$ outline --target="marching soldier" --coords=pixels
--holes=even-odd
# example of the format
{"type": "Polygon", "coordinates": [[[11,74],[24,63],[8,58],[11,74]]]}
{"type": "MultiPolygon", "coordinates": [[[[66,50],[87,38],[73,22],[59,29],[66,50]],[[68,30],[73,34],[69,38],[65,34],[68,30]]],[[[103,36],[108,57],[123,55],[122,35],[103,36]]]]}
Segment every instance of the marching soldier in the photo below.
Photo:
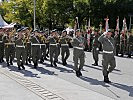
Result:
{"type": "Polygon", "coordinates": [[[4,49],[3,36],[3,32],[0,32],[0,63],[4,62],[3,61],[4,55],[4,49]]]}
{"type": "Polygon", "coordinates": [[[109,81],[109,79],[108,74],[113,71],[116,66],[116,63],[114,55],[115,51],[114,39],[111,37],[112,33],[109,28],[108,32],[104,32],[99,38],[100,43],[101,42],[103,49],[103,56],[102,65],[103,71],[104,81],[105,83],[109,83],[112,81],[109,81]],[[107,66],[110,65],[109,67],[107,66]]]}
{"type": "Polygon", "coordinates": [[[4,35],[3,40],[5,48],[5,56],[6,58],[7,66],[13,65],[13,61],[15,56],[15,41],[14,36],[13,36],[15,31],[13,29],[11,32],[11,29],[7,29],[9,30],[7,31],[5,37],[4,35]]]}
{"type": "Polygon", "coordinates": [[[118,56],[120,49],[120,36],[117,29],[116,31],[115,29],[115,34],[114,38],[115,42],[115,55],[118,56]]]}
{"type": "Polygon", "coordinates": [[[67,32],[68,31],[64,30],[62,32],[62,37],[60,39],[61,49],[62,63],[64,66],[68,63],[66,62],[70,54],[68,42],[70,42],[71,39],[67,36],[67,32]]]}
{"type": "Polygon", "coordinates": [[[41,47],[41,54],[40,63],[43,63],[46,56],[46,47],[45,40],[46,42],[46,37],[45,37],[43,32],[40,32],[40,41],[41,45],[40,43],[41,47]]]}
{"type": "Polygon", "coordinates": [[[56,68],[57,66],[57,64],[56,64],[58,60],[58,48],[57,43],[58,39],[56,35],[56,30],[52,30],[51,33],[51,35],[48,39],[49,43],[50,57],[51,67],[53,67],[53,63],[56,68]],[[54,62],[53,60],[54,57],[54,62]]]}
{"type": "Polygon", "coordinates": [[[100,45],[100,42],[98,40],[99,37],[98,30],[95,29],[94,31],[94,35],[92,45],[92,50],[93,58],[95,62],[95,63],[91,65],[98,66],[98,59],[99,61],[98,57],[100,45]]]}
{"type": "Polygon", "coordinates": [[[16,43],[16,56],[17,60],[18,70],[21,70],[21,66],[24,70],[25,69],[24,65],[26,60],[26,54],[24,40],[24,34],[22,33],[22,29],[19,29],[17,30],[18,34],[18,40],[17,38],[15,45],[16,43]]]}
{"type": "Polygon", "coordinates": [[[28,30],[28,27],[26,27],[22,30],[25,32],[24,36],[25,34],[24,40],[26,53],[26,65],[28,65],[28,62],[31,63],[31,47],[30,34],[31,30],[28,30]]]}
{"type": "Polygon", "coordinates": [[[58,63],[58,58],[60,54],[60,36],[56,31],[56,38],[57,50],[57,61],[58,63]]]}
{"type": "Polygon", "coordinates": [[[128,53],[128,56],[130,59],[133,52],[133,32],[129,31],[129,37],[127,41],[127,47],[128,51],[127,49],[128,53]]]}
{"type": "Polygon", "coordinates": [[[76,36],[77,37],[73,38],[73,42],[72,43],[74,49],[73,52],[74,67],[74,69],[76,72],[76,76],[78,77],[82,76],[81,69],[83,68],[85,60],[85,55],[84,51],[85,45],[85,40],[83,36],[82,38],[82,35],[79,28],[78,30],[77,28],[76,32],[76,36]],[[78,66],[78,60],[80,60],[79,68],[78,66]]]}
{"type": "Polygon", "coordinates": [[[127,36],[125,31],[123,29],[120,36],[120,50],[121,56],[122,58],[125,52],[127,47],[126,48],[127,40],[127,36]]]}
{"type": "MultiPolygon", "coordinates": [[[[47,60],[46,56],[47,57],[49,57],[48,53],[49,55],[49,42],[48,41],[44,41],[46,42],[46,55],[44,59],[47,60]]],[[[46,37],[46,40],[48,38],[49,34],[48,30],[46,28],[44,36],[46,37]]]]}
{"type": "Polygon", "coordinates": [[[32,59],[34,64],[34,68],[37,68],[38,64],[38,60],[40,59],[41,55],[41,49],[40,42],[39,38],[40,40],[38,30],[36,30],[35,29],[34,34],[31,38],[31,41],[32,45],[31,43],[32,47],[31,49],[32,53],[32,59]]]}

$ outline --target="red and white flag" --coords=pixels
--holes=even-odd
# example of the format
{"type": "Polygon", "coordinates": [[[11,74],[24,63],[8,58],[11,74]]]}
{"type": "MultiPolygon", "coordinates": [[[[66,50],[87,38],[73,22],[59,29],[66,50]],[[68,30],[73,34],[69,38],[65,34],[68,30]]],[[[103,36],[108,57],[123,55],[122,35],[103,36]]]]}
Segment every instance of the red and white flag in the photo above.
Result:
{"type": "Polygon", "coordinates": [[[105,26],[105,31],[108,32],[109,26],[109,22],[108,24],[109,18],[108,17],[104,19],[106,21],[105,26]]]}
{"type": "Polygon", "coordinates": [[[116,21],[117,23],[116,27],[116,30],[119,31],[119,15],[116,21]]]}
{"type": "Polygon", "coordinates": [[[127,29],[126,18],[124,18],[123,21],[123,26],[122,31],[123,29],[126,33],[127,29]]]}
{"type": "Polygon", "coordinates": [[[74,31],[76,31],[79,27],[78,17],[76,17],[75,20],[74,31]]]}

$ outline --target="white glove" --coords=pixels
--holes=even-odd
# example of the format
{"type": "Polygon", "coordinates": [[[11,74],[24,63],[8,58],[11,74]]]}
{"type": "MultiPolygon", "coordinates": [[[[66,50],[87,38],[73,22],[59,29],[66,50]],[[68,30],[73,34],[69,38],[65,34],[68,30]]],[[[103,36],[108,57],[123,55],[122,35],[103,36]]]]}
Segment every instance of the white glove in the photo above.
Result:
{"type": "Polygon", "coordinates": [[[108,32],[104,32],[103,35],[106,35],[107,33],[108,32]]]}

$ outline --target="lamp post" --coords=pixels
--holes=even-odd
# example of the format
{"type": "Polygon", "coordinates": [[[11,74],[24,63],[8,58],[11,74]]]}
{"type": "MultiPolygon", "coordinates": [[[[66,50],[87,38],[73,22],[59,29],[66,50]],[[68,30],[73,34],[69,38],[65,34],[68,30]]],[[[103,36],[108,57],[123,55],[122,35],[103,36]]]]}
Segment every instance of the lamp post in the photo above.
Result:
{"type": "Polygon", "coordinates": [[[34,31],[36,28],[36,0],[34,0],[34,31]]]}

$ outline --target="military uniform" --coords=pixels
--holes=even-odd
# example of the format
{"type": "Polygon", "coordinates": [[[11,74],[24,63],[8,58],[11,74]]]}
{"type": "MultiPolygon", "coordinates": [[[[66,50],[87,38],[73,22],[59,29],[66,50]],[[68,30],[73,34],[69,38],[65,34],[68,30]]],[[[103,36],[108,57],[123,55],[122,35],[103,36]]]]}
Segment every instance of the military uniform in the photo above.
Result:
{"type": "Polygon", "coordinates": [[[127,47],[128,51],[127,49],[128,53],[128,56],[130,59],[133,52],[133,35],[131,34],[130,34],[128,40],[127,41],[127,45],[128,49],[127,47]]]}
{"type": "Polygon", "coordinates": [[[24,42],[25,44],[26,56],[26,64],[27,66],[28,62],[31,63],[31,43],[30,38],[26,37],[25,38],[24,42]]]}
{"type": "Polygon", "coordinates": [[[48,38],[49,42],[49,46],[50,54],[50,59],[51,65],[52,67],[54,63],[55,68],[57,65],[56,64],[58,60],[58,51],[57,40],[59,40],[55,37],[51,36],[48,38]],[[53,59],[54,57],[54,61],[53,63],[53,59]]]}
{"type": "Polygon", "coordinates": [[[76,76],[78,77],[82,76],[81,69],[83,68],[85,60],[85,52],[84,54],[85,41],[84,37],[80,36],[81,37],[77,37],[73,38],[73,40],[72,44],[74,49],[73,52],[73,57],[74,65],[74,69],[76,72],[76,76]],[[79,68],[78,66],[78,60],[80,60],[79,68]],[[84,44],[82,46],[79,44],[84,44]]]}
{"type": "Polygon", "coordinates": [[[71,39],[67,36],[63,36],[60,38],[61,50],[61,54],[62,60],[62,64],[65,65],[67,64],[66,60],[67,60],[70,54],[68,42],[70,42],[71,39]]]}
{"type": "Polygon", "coordinates": [[[4,47],[5,45],[4,49],[5,47],[5,54],[7,65],[8,66],[13,65],[12,61],[14,60],[15,54],[15,41],[13,36],[11,37],[8,36],[10,35],[7,35],[3,37],[4,47]]]}
{"type": "Polygon", "coordinates": [[[40,41],[38,36],[33,36],[31,37],[31,41],[32,45],[31,43],[32,47],[31,49],[32,53],[32,60],[34,64],[34,68],[37,68],[38,64],[38,60],[40,59],[41,55],[41,50],[40,41]]]}
{"type": "Polygon", "coordinates": [[[98,57],[100,45],[100,42],[98,40],[99,36],[97,32],[97,35],[94,35],[92,45],[92,52],[93,58],[95,62],[95,63],[91,65],[98,66],[98,59],[99,61],[98,57]]]}
{"type": "Polygon", "coordinates": [[[46,43],[46,56],[44,58],[46,61],[48,56],[49,58],[49,42],[47,40],[48,36],[49,35],[45,33],[44,35],[46,38],[45,45],[46,43]]]}
{"type": "Polygon", "coordinates": [[[46,56],[46,46],[45,41],[46,39],[44,35],[40,36],[40,41],[41,45],[40,43],[41,47],[41,55],[40,62],[43,63],[46,56]]]}
{"type": "Polygon", "coordinates": [[[54,39],[56,39],[57,49],[57,61],[58,63],[58,58],[60,54],[61,50],[60,52],[60,37],[58,36],[54,39]]]}
{"type": "Polygon", "coordinates": [[[114,52],[115,54],[115,50],[114,39],[112,37],[108,38],[105,34],[103,34],[99,37],[99,41],[101,42],[103,49],[103,53],[102,66],[103,70],[101,71],[103,71],[104,81],[105,82],[109,83],[110,82],[108,76],[109,73],[113,71],[116,66],[116,63],[114,55],[115,55],[114,52]],[[109,67],[107,66],[110,65],[109,67]]]}
{"type": "Polygon", "coordinates": [[[114,37],[115,45],[115,54],[117,57],[120,51],[120,35],[118,34],[117,33],[114,37]]]}
{"type": "Polygon", "coordinates": [[[120,37],[120,52],[122,58],[127,49],[127,35],[125,34],[121,34],[120,37]]]}
{"type": "MultiPolygon", "coordinates": [[[[24,70],[25,69],[24,65],[26,60],[26,53],[25,46],[23,38],[19,38],[17,39],[15,45],[16,43],[16,56],[17,60],[18,70],[21,70],[21,66],[24,70]]],[[[21,34],[20,32],[19,34],[21,34]]]]}
{"type": "Polygon", "coordinates": [[[3,61],[4,55],[4,45],[3,40],[3,36],[0,32],[0,63],[4,62],[3,61]]]}

